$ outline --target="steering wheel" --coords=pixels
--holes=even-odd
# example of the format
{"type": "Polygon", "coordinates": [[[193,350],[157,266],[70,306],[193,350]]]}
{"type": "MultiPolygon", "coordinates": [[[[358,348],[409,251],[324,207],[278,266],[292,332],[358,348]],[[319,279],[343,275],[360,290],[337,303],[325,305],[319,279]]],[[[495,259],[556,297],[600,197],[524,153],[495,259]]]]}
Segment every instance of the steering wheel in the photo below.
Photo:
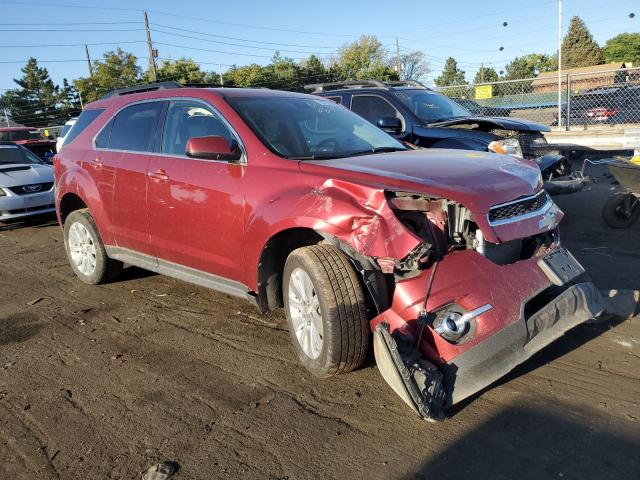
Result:
{"type": "Polygon", "coordinates": [[[328,153],[335,151],[340,144],[338,140],[334,138],[327,138],[320,142],[315,148],[315,152],[328,153]]]}

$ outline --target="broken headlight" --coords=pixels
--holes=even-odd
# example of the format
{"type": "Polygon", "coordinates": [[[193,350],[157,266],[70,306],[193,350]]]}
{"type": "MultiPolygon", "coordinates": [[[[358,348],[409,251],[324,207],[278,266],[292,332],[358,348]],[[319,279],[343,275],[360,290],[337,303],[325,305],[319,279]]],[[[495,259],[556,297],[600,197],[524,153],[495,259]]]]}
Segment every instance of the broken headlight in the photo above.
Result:
{"type": "Polygon", "coordinates": [[[494,152],[494,153],[510,155],[517,158],[522,159],[523,155],[519,140],[516,138],[506,138],[501,140],[493,141],[488,145],[488,150],[494,152]]]}

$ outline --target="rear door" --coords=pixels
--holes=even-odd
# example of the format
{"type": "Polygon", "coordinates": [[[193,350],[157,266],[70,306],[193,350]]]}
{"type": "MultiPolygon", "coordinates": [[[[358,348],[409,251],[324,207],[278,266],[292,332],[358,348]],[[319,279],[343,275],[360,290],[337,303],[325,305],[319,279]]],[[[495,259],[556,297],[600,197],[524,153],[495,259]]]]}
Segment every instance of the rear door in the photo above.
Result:
{"type": "Polygon", "coordinates": [[[149,240],[148,220],[146,203],[147,195],[147,186],[146,175],[151,151],[158,135],[162,113],[167,103],[166,101],[148,101],[130,105],[119,111],[116,115],[96,136],[96,157],[92,159],[90,167],[98,180],[98,186],[106,201],[104,207],[117,247],[153,256],[154,252],[149,240]]]}
{"type": "Polygon", "coordinates": [[[167,111],[160,153],[152,155],[148,168],[148,203],[150,240],[154,247],[161,266],[171,269],[187,267],[228,279],[241,280],[243,271],[244,207],[243,176],[246,168],[245,161],[223,161],[194,159],[186,156],[185,147],[189,138],[211,135],[223,136],[228,141],[235,140],[241,143],[239,137],[219,113],[210,105],[199,100],[172,100],[167,111]]]}

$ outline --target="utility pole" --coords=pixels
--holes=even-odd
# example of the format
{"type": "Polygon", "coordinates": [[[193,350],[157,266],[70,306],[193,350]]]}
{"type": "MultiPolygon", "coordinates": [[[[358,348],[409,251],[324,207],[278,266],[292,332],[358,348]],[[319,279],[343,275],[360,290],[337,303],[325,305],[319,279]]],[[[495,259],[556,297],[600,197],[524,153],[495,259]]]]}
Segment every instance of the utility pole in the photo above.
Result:
{"type": "Polygon", "coordinates": [[[89,72],[90,76],[93,76],[93,73],[92,66],[88,47],[85,43],[85,51],[88,67],[89,72]]]}
{"type": "Polygon", "coordinates": [[[148,49],[149,53],[149,64],[151,76],[151,79],[154,83],[157,79],[157,70],[155,58],[155,54],[151,38],[151,33],[148,21],[147,11],[144,11],[144,18],[147,40],[148,49]]]}
{"type": "Polygon", "coordinates": [[[396,37],[396,67],[399,77],[400,80],[402,80],[402,70],[400,58],[400,53],[398,37],[396,37]]]}
{"type": "Polygon", "coordinates": [[[562,127],[562,60],[562,0],[558,0],[558,127],[562,127]]]}
{"type": "Polygon", "coordinates": [[[221,64],[219,64],[219,72],[220,86],[223,87],[224,85],[223,81],[223,77],[222,73],[221,64]]]}
{"type": "Polygon", "coordinates": [[[480,83],[484,83],[484,65],[482,62],[480,65],[480,83]]]}
{"type": "Polygon", "coordinates": [[[78,89],[78,96],[81,107],[81,110],[85,109],[84,108],[82,96],[81,92],[78,89]]]}
{"type": "Polygon", "coordinates": [[[10,124],[8,116],[8,112],[7,108],[4,108],[3,110],[5,117],[5,119],[7,127],[10,127],[10,124]]]}

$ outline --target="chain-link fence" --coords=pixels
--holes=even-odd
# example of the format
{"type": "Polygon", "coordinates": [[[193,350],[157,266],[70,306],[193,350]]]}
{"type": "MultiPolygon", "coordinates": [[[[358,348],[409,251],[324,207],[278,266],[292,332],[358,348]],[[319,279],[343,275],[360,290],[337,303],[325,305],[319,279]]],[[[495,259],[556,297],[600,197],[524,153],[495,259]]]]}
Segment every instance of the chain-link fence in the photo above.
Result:
{"type": "Polygon", "coordinates": [[[436,89],[451,98],[469,110],[472,114],[480,116],[494,116],[520,118],[537,122],[547,125],[568,128],[587,128],[598,125],[608,126],[634,124],[640,124],[640,68],[624,68],[624,69],[563,74],[561,80],[560,109],[558,103],[558,77],[556,72],[550,72],[533,78],[467,85],[440,87],[436,89]]]}

